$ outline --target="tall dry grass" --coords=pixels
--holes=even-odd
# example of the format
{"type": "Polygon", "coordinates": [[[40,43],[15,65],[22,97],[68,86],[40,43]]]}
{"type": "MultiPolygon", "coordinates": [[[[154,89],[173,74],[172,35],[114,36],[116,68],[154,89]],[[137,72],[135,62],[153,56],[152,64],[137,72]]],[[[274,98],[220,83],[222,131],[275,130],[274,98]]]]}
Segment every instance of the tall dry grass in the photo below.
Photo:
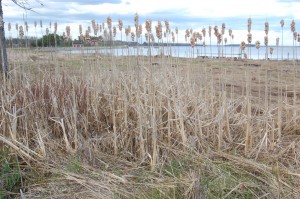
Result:
{"type": "Polygon", "coordinates": [[[135,68],[122,65],[122,59],[111,56],[99,58],[92,55],[71,55],[67,58],[60,54],[55,54],[56,58],[52,61],[47,54],[30,55],[21,51],[10,51],[11,70],[9,79],[3,80],[0,92],[1,106],[1,131],[0,140],[1,148],[9,148],[12,154],[17,154],[25,173],[33,178],[26,178],[23,185],[29,198],[34,198],[33,194],[42,189],[46,196],[62,194],[60,186],[66,189],[62,197],[85,196],[96,198],[128,198],[137,197],[184,198],[246,196],[271,198],[280,197],[292,198],[299,195],[299,141],[299,87],[288,62],[277,67],[262,62],[258,73],[257,67],[244,69],[243,62],[228,62],[193,60],[179,59],[176,66],[162,58],[151,58],[160,65],[151,65],[147,57],[140,56],[140,66],[137,73],[135,68]],[[39,172],[42,177],[37,179],[32,170],[39,172]],[[65,182],[70,183],[68,187],[62,186],[65,182]],[[115,64],[112,71],[111,64],[115,64]]]}

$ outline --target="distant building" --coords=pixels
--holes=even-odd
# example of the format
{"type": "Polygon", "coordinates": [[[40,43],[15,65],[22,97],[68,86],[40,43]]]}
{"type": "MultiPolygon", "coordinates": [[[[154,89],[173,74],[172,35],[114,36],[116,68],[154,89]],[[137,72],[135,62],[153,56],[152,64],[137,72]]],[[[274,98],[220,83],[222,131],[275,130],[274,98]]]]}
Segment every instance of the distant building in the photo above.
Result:
{"type": "Polygon", "coordinates": [[[84,47],[84,43],[78,40],[74,40],[76,41],[73,41],[72,46],[75,48],[79,48],[84,47]]]}

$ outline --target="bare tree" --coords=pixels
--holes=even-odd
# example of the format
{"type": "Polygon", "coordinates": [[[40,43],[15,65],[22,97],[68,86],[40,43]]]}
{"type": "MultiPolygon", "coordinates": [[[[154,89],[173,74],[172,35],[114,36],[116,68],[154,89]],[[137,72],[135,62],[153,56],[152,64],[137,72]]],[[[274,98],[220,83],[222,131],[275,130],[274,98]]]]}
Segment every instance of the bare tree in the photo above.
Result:
{"type": "MultiPolygon", "coordinates": [[[[2,65],[3,76],[7,77],[9,68],[8,67],[7,53],[6,49],[5,34],[3,17],[2,0],[0,0],[0,61],[2,65]]],[[[26,10],[32,10],[32,9],[29,5],[28,1],[26,0],[12,0],[13,3],[26,10]]],[[[39,4],[43,6],[43,4],[40,0],[36,0],[39,4]]]]}

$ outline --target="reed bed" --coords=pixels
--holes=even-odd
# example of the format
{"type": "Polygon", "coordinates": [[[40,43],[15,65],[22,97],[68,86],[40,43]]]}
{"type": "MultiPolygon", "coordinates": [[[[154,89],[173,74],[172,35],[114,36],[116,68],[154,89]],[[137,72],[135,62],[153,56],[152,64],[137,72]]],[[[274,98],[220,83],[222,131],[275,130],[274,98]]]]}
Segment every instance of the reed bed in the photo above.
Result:
{"type": "MultiPolygon", "coordinates": [[[[96,55],[72,55],[66,56],[55,52],[53,60],[47,53],[10,50],[10,79],[2,79],[0,92],[1,106],[0,114],[1,122],[0,148],[4,151],[9,150],[6,160],[12,160],[18,166],[21,177],[19,188],[29,198],[51,197],[60,198],[229,198],[296,198],[299,194],[300,179],[299,162],[300,154],[299,115],[300,111],[298,73],[294,73],[296,65],[292,62],[252,61],[237,61],[152,57],[139,56],[138,67],[132,66],[137,57],[122,58],[96,55]]],[[[12,197],[19,192],[5,192],[7,197],[12,197]]],[[[1,164],[6,159],[1,151],[1,164]]],[[[4,187],[5,179],[0,184],[0,189],[4,187]]]]}

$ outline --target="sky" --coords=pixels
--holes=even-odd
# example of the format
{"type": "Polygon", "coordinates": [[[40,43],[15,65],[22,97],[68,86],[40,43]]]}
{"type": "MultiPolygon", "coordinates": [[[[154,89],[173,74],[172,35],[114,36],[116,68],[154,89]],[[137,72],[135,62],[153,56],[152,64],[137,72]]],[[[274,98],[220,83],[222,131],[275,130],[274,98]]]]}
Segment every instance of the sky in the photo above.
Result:
{"type": "MultiPolygon", "coordinates": [[[[293,45],[293,39],[290,27],[292,20],[295,20],[296,26],[296,31],[300,31],[300,0],[191,0],[106,0],[27,0],[27,5],[34,11],[27,11],[17,6],[10,0],[2,0],[3,7],[6,37],[16,37],[17,33],[15,28],[15,24],[23,25],[26,20],[29,25],[29,35],[35,36],[34,20],[38,23],[42,20],[43,24],[43,28],[37,27],[37,35],[41,36],[52,22],[52,32],[54,22],[58,23],[58,34],[62,34],[66,30],[66,26],[70,26],[72,38],[76,38],[79,34],[79,24],[81,24],[84,30],[91,25],[91,20],[95,19],[97,23],[101,24],[106,21],[108,16],[112,17],[113,26],[117,27],[119,18],[123,21],[123,27],[129,26],[134,27],[134,16],[136,12],[139,16],[139,23],[145,27],[145,22],[148,18],[152,20],[152,31],[159,20],[162,22],[164,30],[164,21],[169,20],[171,31],[178,27],[179,31],[178,38],[179,42],[185,42],[185,29],[192,29],[199,32],[204,28],[208,29],[208,26],[218,26],[220,31],[222,23],[225,23],[226,28],[224,37],[227,37],[229,42],[228,29],[232,29],[234,37],[233,43],[239,44],[243,41],[247,42],[247,26],[249,16],[252,20],[252,43],[255,43],[258,39],[263,46],[265,36],[264,27],[265,22],[268,21],[269,25],[269,45],[275,45],[277,36],[282,40],[282,30],[280,24],[282,18],[285,22],[283,29],[283,39],[284,45],[293,45]],[[12,28],[9,32],[7,26],[10,21],[12,28]],[[37,2],[42,2],[42,6],[37,2]]],[[[212,44],[216,44],[216,39],[212,31],[212,44]]],[[[118,31],[117,39],[120,39],[121,35],[118,31]]],[[[208,40],[208,36],[206,36],[206,44],[208,40]]],[[[147,31],[143,30],[143,34],[147,31]]],[[[19,1],[24,3],[24,0],[19,1]]]]}

